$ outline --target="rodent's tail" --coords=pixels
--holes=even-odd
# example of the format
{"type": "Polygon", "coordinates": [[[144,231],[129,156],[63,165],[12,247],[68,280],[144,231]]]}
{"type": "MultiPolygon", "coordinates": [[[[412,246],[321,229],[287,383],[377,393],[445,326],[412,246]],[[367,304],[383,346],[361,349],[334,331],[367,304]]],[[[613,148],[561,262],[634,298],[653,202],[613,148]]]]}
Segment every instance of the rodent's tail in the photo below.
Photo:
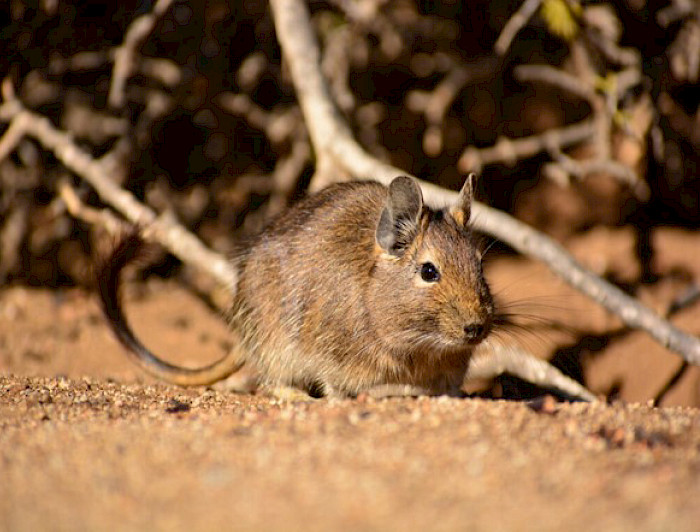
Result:
{"type": "Polygon", "coordinates": [[[122,308],[119,288],[122,269],[139,255],[143,242],[135,231],[121,239],[107,260],[103,261],[97,271],[97,280],[102,308],[110,326],[133,360],[143,369],[161,380],[184,386],[206,385],[222,380],[240,369],[243,363],[236,354],[236,350],[232,350],[226,355],[210,365],[192,369],[174,365],[163,360],[146,348],[131,330],[122,308]]]}

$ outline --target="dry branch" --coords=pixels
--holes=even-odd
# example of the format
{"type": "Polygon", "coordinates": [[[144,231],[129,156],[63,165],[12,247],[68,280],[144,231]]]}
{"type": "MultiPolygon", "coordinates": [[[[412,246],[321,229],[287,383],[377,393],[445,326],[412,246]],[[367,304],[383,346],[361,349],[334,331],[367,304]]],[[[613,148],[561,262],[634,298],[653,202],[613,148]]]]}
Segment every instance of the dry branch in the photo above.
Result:
{"type": "Polygon", "coordinates": [[[24,134],[33,137],[60,160],[64,166],[89,183],[95,190],[103,201],[119,212],[131,223],[141,228],[144,238],[159,243],[183,261],[210,273],[217,281],[226,286],[235,286],[237,279],[237,273],[227,260],[219,254],[207,248],[199,239],[173,220],[166,220],[159,216],[152,210],[138,201],[132,194],[121,188],[109,178],[109,166],[102,162],[96,160],[75,144],[69,134],[56,129],[48,119],[25,109],[16,99],[0,105],[0,121],[9,122],[24,134]]]}
{"type": "Polygon", "coordinates": [[[276,163],[273,173],[273,188],[266,211],[266,215],[271,217],[279,213],[285,208],[294,189],[302,173],[310,158],[311,150],[306,135],[302,135],[298,140],[293,143],[290,154],[279,159],[276,163]]]}
{"type": "Polygon", "coordinates": [[[344,25],[327,32],[326,45],[323,51],[324,55],[321,64],[322,71],[329,81],[334,100],[344,113],[350,113],[357,105],[349,84],[350,72],[350,62],[346,51],[352,44],[352,35],[350,29],[344,25]]]}
{"type": "Polygon", "coordinates": [[[497,64],[494,58],[485,58],[477,63],[468,65],[452,64],[443,79],[430,91],[413,90],[407,96],[407,105],[415,112],[419,112],[424,114],[427,127],[423,137],[423,151],[432,158],[443,152],[443,131],[445,117],[459,95],[465,86],[480,82],[494,75],[496,71],[497,64]]]}
{"type": "MultiPolygon", "coordinates": [[[[310,133],[311,140],[319,158],[331,159],[358,179],[374,179],[387,183],[394,177],[406,172],[373,158],[357,144],[333,105],[328,88],[320,72],[320,54],[310,24],[306,5],[299,0],[272,0],[271,4],[278,38],[289,67],[298,98],[310,133]]],[[[644,330],[660,343],[694,364],[700,364],[700,341],[677,328],[634,299],[580,265],[564,248],[541,233],[503,213],[478,203],[473,206],[474,227],[501,240],[525,255],[541,260],[555,273],[575,288],[603,306],[632,328],[644,330]]],[[[436,204],[453,202],[457,194],[431,184],[421,183],[427,201],[436,204]]]]}
{"type": "Polygon", "coordinates": [[[118,109],[122,108],[126,100],[125,95],[125,89],[126,83],[135,70],[135,55],[140,47],[154,28],[157,21],[169,8],[173,0],[158,0],[151,13],[142,15],[132,21],[125,34],[124,41],[114,52],[114,62],[108,97],[108,104],[113,108],[118,109]]]}
{"type": "Polygon", "coordinates": [[[300,123],[298,109],[290,108],[281,112],[277,111],[268,111],[259,106],[247,95],[242,93],[222,92],[216,96],[216,103],[224,110],[234,115],[242,117],[252,127],[263,131],[272,143],[280,143],[299,136],[298,128],[300,123]]]}
{"type": "Polygon", "coordinates": [[[554,388],[576,397],[592,402],[597,400],[596,396],[584,387],[563,374],[557,369],[546,361],[539,359],[519,348],[511,345],[507,346],[489,345],[484,349],[478,350],[469,364],[468,379],[491,379],[503,374],[507,373],[528,382],[544,388],[554,388]]]}
{"type": "Polygon", "coordinates": [[[91,225],[104,228],[111,236],[118,236],[125,233],[128,229],[127,223],[113,214],[112,211],[105,209],[95,209],[85,204],[80,198],[76,190],[66,178],[58,182],[58,192],[68,211],[75,219],[82,220],[91,225]]]}
{"type": "Polygon", "coordinates": [[[549,84],[587,101],[594,105],[596,104],[596,95],[594,90],[578,78],[558,68],[553,67],[549,65],[519,65],[514,70],[514,74],[517,79],[522,82],[537,81],[549,84]]]}
{"type": "Polygon", "coordinates": [[[496,163],[500,163],[513,166],[518,160],[532,157],[543,151],[550,151],[554,149],[559,149],[583,142],[591,138],[595,134],[596,128],[592,121],[587,120],[557,129],[550,129],[540,134],[514,139],[501,136],[494,146],[480,149],[470,146],[464,151],[458,162],[459,169],[464,173],[472,171],[479,173],[484,166],[496,163]]]}
{"type": "Polygon", "coordinates": [[[576,160],[566,155],[558,150],[550,150],[557,162],[549,164],[555,164],[565,171],[569,175],[581,180],[592,174],[604,174],[613,176],[619,181],[625,184],[634,192],[637,197],[645,200],[649,198],[649,191],[646,185],[631,168],[623,164],[613,160],[594,159],[586,160],[576,160]]]}
{"type": "Polygon", "coordinates": [[[675,22],[688,16],[697,15],[697,8],[695,0],[672,0],[669,5],[659,10],[656,14],[656,18],[660,25],[665,28],[675,22]]]}
{"type": "Polygon", "coordinates": [[[685,111],[666,91],[659,95],[657,105],[658,110],[664,117],[668,119],[670,127],[692,143],[696,150],[700,150],[700,127],[697,126],[700,124],[700,108],[695,112],[694,116],[688,115],[685,111]]]}
{"type": "MultiPolygon", "coordinates": [[[[594,80],[584,81],[560,69],[545,65],[520,65],[514,71],[515,77],[520,81],[539,81],[561,89],[587,101],[591,107],[593,115],[592,122],[593,130],[590,136],[597,153],[593,158],[579,161],[570,158],[561,152],[563,144],[552,138],[546,148],[558,162],[548,164],[545,169],[548,176],[557,178],[561,176],[582,179],[593,173],[606,173],[629,187],[640,200],[646,201],[649,197],[649,189],[633,169],[611,158],[610,152],[612,125],[612,118],[618,107],[618,103],[630,89],[641,82],[641,74],[638,68],[628,68],[610,76],[609,87],[602,94],[596,89],[594,80]]],[[[581,63],[590,64],[589,58],[580,56],[586,55],[583,47],[574,44],[573,50],[579,57],[581,63]]],[[[498,145],[494,148],[503,148],[498,145]]]]}
{"type": "Polygon", "coordinates": [[[505,25],[494,46],[494,50],[500,56],[504,56],[512,41],[517,34],[528,22],[542,3],[542,0],[525,0],[517,11],[513,15],[505,25]]]}
{"type": "Polygon", "coordinates": [[[26,118],[16,118],[12,120],[8,128],[0,139],[0,162],[13,152],[24,137],[26,129],[26,127],[23,121],[26,118]]]}

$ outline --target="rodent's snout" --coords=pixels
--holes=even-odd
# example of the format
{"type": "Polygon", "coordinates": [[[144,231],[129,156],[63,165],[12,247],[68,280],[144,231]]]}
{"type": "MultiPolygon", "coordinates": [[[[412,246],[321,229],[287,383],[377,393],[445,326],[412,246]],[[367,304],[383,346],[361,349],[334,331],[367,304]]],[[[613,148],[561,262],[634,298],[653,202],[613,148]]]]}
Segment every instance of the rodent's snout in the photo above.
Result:
{"type": "Polygon", "coordinates": [[[491,329],[491,324],[490,320],[485,320],[483,321],[475,322],[464,326],[464,332],[468,342],[476,344],[482,341],[489,333],[491,329]]]}

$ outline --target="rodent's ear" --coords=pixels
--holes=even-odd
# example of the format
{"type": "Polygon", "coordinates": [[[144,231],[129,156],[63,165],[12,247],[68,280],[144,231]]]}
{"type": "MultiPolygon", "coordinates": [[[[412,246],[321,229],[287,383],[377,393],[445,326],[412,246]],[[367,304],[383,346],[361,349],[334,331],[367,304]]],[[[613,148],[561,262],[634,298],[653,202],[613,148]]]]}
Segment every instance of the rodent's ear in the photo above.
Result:
{"type": "Polygon", "coordinates": [[[408,245],[412,242],[418,232],[419,222],[423,206],[423,197],[419,186],[414,179],[406,176],[401,176],[394,179],[389,185],[387,199],[376,229],[376,240],[380,247],[388,253],[399,257],[408,245]]]}
{"type": "Polygon", "coordinates": [[[470,173],[467,177],[459,195],[456,206],[451,211],[452,216],[458,224],[464,227],[469,221],[471,213],[471,206],[474,196],[474,185],[476,177],[475,173],[470,173]]]}

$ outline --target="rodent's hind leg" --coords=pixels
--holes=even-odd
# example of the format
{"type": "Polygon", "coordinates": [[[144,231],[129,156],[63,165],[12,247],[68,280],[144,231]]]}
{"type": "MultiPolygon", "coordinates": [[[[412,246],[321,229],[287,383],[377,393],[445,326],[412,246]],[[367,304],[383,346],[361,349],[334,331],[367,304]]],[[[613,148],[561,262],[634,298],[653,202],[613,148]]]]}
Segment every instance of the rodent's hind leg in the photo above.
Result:
{"type": "Polygon", "coordinates": [[[232,374],[227,378],[212,385],[213,389],[221,392],[245,394],[249,394],[255,392],[260,386],[258,374],[246,364],[240,370],[232,374]]]}
{"type": "Polygon", "coordinates": [[[265,385],[260,388],[261,393],[282,401],[294,403],[299,402],[305,402],[314,401],[317,399],[304,390],[292,386],[276,385],[265,385]]]}
{"type": "Polygon", "coordinates": [[[414,385],[392,384],[375,385],[363,392],[374,399],[379,399],[395,397],[409,397],[432,396],[439,396],[443,395],[453,397],[458,397],[462,398],[467,395],[459,388],[446,388],[432,389],[414,385]]]}
{"type": "Polygon", "coordinates": [[[365,391],[364,393],[373,398],[378,399],[394,397],[414,397],[435,395],[435,393],[425,388],[413,385],[393,384],[382,384],[373,386],[365,391]]]}

